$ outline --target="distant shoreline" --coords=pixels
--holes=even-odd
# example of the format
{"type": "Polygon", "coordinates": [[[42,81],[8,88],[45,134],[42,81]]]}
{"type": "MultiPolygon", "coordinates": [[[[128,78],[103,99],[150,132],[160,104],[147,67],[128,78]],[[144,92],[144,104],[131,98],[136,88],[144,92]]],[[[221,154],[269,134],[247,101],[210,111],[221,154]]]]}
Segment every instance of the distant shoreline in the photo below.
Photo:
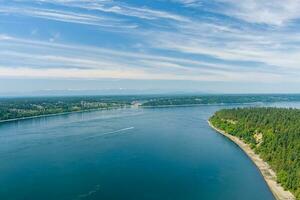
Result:
{"type": "Polygon", "coordinates": [[[250,147],[250,146],[238,138],[223,131],[213,126],[209,120],[208,122],[209,126],[216,131],[229,139],[240,147],[252,161],[260,171],[263,177],[274,196],[276,200],[295,200],[295,198],[291,192],[284,190],[282,186],[276,182],[276,174],[265,161],[262,160],[250,147]]]}
{"type": "Polygon", "coordinates": [[[0,120],[0,124],[2,123],[9,122],[20,121],[30,119],[40,118],[45,117],[57,116],[70,114],[75,113],[82,113],[86,112],[99,111],[113,109],[124,108],[128,108],[128,106],[119,106],[121,107],[116,107],[100,108],[90,109],[77,111],[63,112],[50,114],[38,115],[34,116],[26,117],[17,118],[4,120],[0,120]]]}
{"type": "Polygon", "coordinates": [[[132,107],[139,108],[146,108],[144,109],[151,108],[160,108],[179,107],[189,107],[208,106],[215,106],[234,105],[257,105],[265,102],[251,102],[249,103],[219,103],[199,104],[188,104],[168,105],[162,105],[148,106],[144,106],[141,104],[137,105],[111,107],[105,108],[99,108],[89,109],[77,111],[64,112],[49,114],[37,115],[33,116],[16,118],[4,120],[0,120],[0,124],[3,123],[8,122],[19,121],[28,119],[32,119],[44,117],[48,117],[62,115],[70,114],[74,113],[78,113],[87,112],[105,110],[109,109],[126,108],[132,107]]]}
{"type": "Polygon", "coordinates": [[[142,108],[160,108],[177,107],[189,107],[206,106],[217,106],[234,105],[254,105],[263,103],[265,102],[256,102],[244,103],[240,102],[242,103],[210,103],[204,104],[206,103],[202,104],[198,103],[199,104],[181,104],[165,105],[157,105],[149,106],[145,105],[147,106],[141,105],[138,107],[142,108]]]}
{"type": "MultiPolygon", "coordinates": [[[[54,116],[65,115],[75,113],[89,112],[96,111],[112,109],[125,108],[133,107],[138,108],[158,108],[177,107],[182,107],[201,106],[218,106],[227,105],[225,104],[220,103],[216,104],[191,104],[173,105],[162,105],[154,106],[130,105],[111,107],[103,108],[99,108],[89,109],[77,111],[64,112],[49,114],[37,115],[33,116],[16,118],[4,120],[0,120],[0,124],[3,123],[8,122],[19,121],[28,119],[32,119],[44,117],[49,117],[54,116]]],[[[247,104],[245,105],[254,104],[252,103],[231,103],[234,104],[242,104],[240,105],[247,104]]]]}

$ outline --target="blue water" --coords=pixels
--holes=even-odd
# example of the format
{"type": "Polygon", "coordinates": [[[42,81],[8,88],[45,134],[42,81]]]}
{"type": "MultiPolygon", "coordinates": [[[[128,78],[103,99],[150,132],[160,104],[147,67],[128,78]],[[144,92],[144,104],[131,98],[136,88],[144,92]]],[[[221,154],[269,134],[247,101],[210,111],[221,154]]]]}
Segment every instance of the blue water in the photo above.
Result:
{"type": "Polygon", "coordinates": [[[213,199],[232,200],[236,199],[251,200],[269,200],[274,199],[271,193],[259,172],[247,156],[233,143],[211,129],[207,124],[207,119],[217,110],[227,106],[200,106],[196,107],[183,107],[144,109],[124,109],[73,114],[51,117],[46,117],[0,124],[0,200],[40,200],[57,199],[67,200],[71,199],[132,200],[180,200],[213,199]]]}

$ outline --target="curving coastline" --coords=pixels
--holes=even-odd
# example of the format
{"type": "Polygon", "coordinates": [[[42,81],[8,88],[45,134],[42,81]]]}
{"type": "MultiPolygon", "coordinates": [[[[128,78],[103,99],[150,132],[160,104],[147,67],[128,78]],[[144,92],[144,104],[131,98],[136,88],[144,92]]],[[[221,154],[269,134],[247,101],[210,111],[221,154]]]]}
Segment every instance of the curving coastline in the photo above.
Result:
{"type": "Polygon", "coordinates": [[[219,133],[223,135],[232,141],[240,147],[253,162],[257,167],[260,171],[263,177],[274,196],[276,200],[295,200],[294,196],[291,192],[284,190],[282,186],[276,182],[276,174],[265,161],[262,160],[250,147],[250,146],[238,138],[223,131],[213,126],[209,120],[208,119],[208,123],[210,127],[219,133]]]}

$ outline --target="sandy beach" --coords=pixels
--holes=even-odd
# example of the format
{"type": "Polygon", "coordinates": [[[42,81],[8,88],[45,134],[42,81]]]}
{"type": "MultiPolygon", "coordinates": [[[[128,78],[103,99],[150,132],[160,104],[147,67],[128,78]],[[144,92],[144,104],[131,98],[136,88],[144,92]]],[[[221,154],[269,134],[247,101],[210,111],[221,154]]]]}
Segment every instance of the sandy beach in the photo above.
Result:
{"type": "Polygon", "coordinates": [[[274,196],[277,200],[295,200],[295,198],[291,192],[287,191],[285,191],[281,185],[276,182],[276,176],[275,172],[271,169],[269,165],[260,158],[250,147],[250,146],[238,138],[227,133],[215,127],[208,121],[209,125],[215,130],[223,135],[228,138],[239,146],[248,156],[254,163],[257,166],[265,180],[268,185],[274,196]]]}

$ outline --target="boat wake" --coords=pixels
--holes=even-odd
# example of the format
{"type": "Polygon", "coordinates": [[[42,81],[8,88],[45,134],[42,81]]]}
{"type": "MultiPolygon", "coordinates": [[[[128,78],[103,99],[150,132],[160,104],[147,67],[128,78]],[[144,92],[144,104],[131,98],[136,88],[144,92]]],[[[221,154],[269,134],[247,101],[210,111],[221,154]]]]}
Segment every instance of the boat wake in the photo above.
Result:
{"type": "Polygon", "coordinates": [[[100,134],[95,135],[87,137],[86,139],[94,138],[108,135],[112,135],[119,134],[126,131],[134,129],[136,127],[128,127],[126,128],[125,128],[113,131],[107,132],[100,134]]]}
{"type": "Polygon", "coordinates": [[[100,187],[100,185],[96,185],[96,187],[92,190],[84,194],[79,195],[78,198],[79,199],[88,199],[93,195],[99,191],[100,187]]]}

